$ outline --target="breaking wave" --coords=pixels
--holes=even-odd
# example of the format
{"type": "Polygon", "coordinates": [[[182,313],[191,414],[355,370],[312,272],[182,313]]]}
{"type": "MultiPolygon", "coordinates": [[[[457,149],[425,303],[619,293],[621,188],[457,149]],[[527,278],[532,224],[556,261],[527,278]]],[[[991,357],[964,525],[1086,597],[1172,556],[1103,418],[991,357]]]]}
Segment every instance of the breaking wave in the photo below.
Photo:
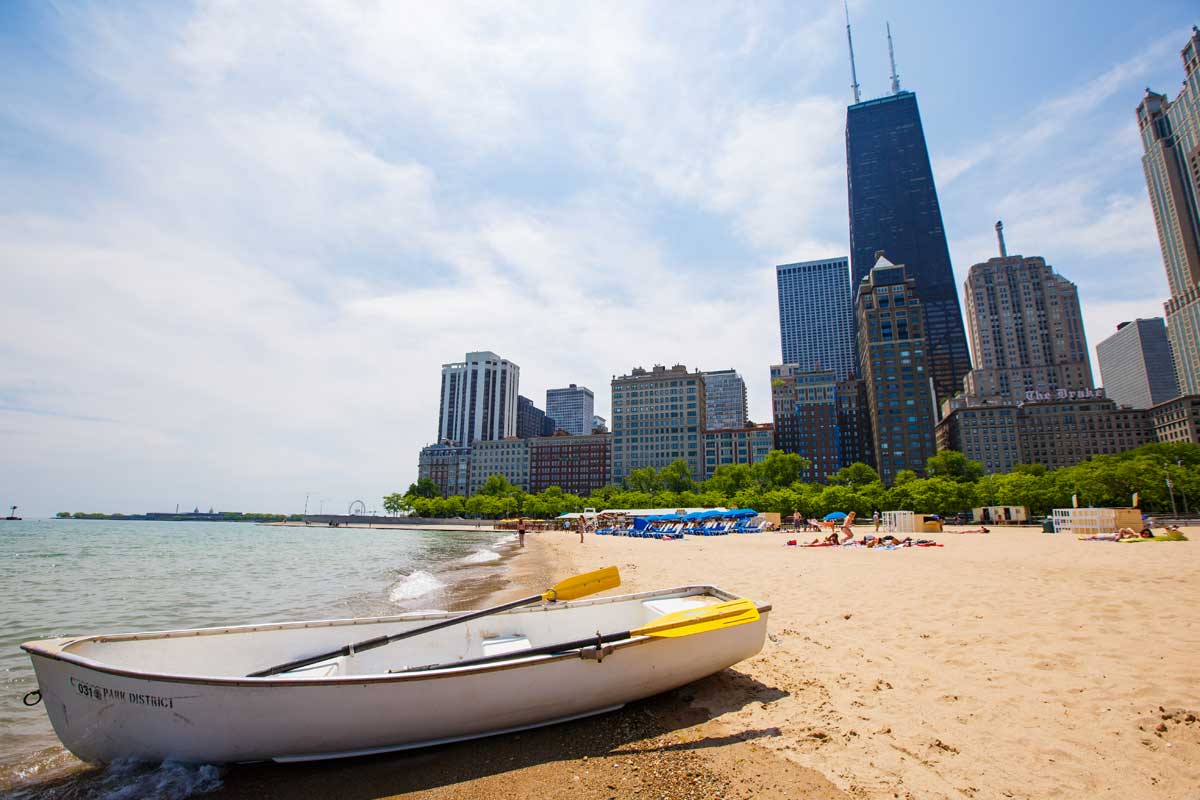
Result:
{"type": "Polygon", "coordinates": [[[502,555],[489,549],[484,549],[475,552],[463,558],[461,562],[469,564],[477,564],[488,563],[500,560],[502,555]]]}
{"type": "Polygon", "coordinates": [[[22,786],[6,796],[14,800],[74,800],[79,797],[94,800],[179,800],[216,791],[223,785],[221,768],[211,764],[187,764],[171,761],[155,764],[130,760],[113,762],[102,770],[80,773],[61,784],[22,786]]]}
{"type": "Polygon", "coordinates": [[[389,599],[393,602],[398,603],[427,595],[445,587],[445,583],[430,573],[419,569],[404,578],[389,592],[389,599]]]}

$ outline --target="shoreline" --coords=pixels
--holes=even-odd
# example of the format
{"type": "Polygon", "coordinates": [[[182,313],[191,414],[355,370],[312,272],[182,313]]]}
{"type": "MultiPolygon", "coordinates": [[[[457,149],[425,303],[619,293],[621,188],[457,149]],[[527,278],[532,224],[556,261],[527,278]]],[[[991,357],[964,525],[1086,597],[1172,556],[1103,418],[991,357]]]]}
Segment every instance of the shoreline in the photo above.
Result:
{"type": "MultiPolygon", "coordinates": [[[[0,762],[0,795],[14,794],[28,799],[57,797],[64,792],[72,796],[140,795],[129,788],[131,783],[140,786],[147,796],[156,796],[161,783],[169,797],[187,797],[194,793],[189,787],[195,781],[204,782],[197,769],[217,770],[225,774],[228,768],[164,766],[127,766],[97,767],[80,761],[64,749],[42,714],[48,737],[30,748],[4,754],[0,762]]],[[[480,529],[479,533],[488,534],[485,545],[482,536],[477,548],[497,553],[495,559],[475,562],[461,558],[419,565],[378,597],[380,608],[367,611],[366,616],[402,615],[435,606],[446,611],[466,611],[504,602],[490,598],[522,595],[512,587],[519,585],[521,574],[549,574],[538,559],[523,559],[518,556],[532,554],[530,547],[520,552],[512,531],[480,529]],[[427,593],[395,600],[389,594],[407,578],[424,571],[442,585],[427,593]]],[[[332,607],[314,615],[299,613],[288,615],[288,619],[334,619],[349,616],[332,607]]],[[[473,527],[460,532],[475,533],[473,527]]]]}
{"type": "MultiPolygon", "coordinates": [[[[335,529],[363,529],[429,531],[436,532],[475,532],[512,533],[511,530],[497,528],[490,524],[486,525],[451,525],[447,524],[435,525],[422,525],[398,523],[392,524],[368,523],[339,523],[335,529]]],[[[289,521],[287,522],[266,522],[253,524],[266,527],[287,527],[308,528],[316,530],[334,529],[336,527],[325,524],[320,524],[289,521]]]]}

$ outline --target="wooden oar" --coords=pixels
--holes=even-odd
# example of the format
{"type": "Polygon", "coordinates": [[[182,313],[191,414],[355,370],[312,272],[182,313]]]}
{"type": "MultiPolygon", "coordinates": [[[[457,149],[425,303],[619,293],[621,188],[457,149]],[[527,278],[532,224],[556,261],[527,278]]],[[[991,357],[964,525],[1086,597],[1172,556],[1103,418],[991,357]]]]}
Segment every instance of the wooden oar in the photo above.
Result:
{"type": "Polygon", "coordinates": [[[641,636],[664,637],[683,637],[756,621],[760,618],[757,608],[750,599],[738,599],[717,604],[667,614],[648,624],[635,629],[602,635],[598,634],[587,638],[485,657],[454,662],[395,670],[390,672],[401,673],[465,667],[525,658],[536,655],[557,654],[641,636]]]}
{"type": "Polygon", "coordinates": [[[572,600],[619,586],[620,579],[617,567],[611,566],[572,577],[558,583],[545,592],[486,609],[468,613],[400,633],[376,637],[347,645],[341,648],[288,662],[250,673],[246,677],[263,677],[283,673],[336,657],[372,649],[394,642],[534,603],[572,600]]]}

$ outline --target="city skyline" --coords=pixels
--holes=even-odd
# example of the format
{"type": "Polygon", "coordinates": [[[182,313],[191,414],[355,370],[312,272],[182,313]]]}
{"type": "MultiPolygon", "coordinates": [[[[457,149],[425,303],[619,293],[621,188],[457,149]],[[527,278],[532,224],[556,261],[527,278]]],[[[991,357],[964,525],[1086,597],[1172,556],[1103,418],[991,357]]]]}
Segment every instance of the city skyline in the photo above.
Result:
{"type": "MultiPolygon", "coordinates": [[[[332,501],[403,489],[416,472],[406,456],[428,443],[440,362],[482,345],[513,358],[542,386],[601,385],[634,362],[730,365],[748,378],[751,419],[770,419],[766,365],[778,361],[772,266],[847,252],[843,129],[850,84],[840,3],[785,8],[714,6],[684,20],[667,9],[518,13],[506,27],[442,9],[415,23],[387,10],[333,18],[302,4],[284,21],[254,8],[131,6],[125,10],[10,4],[0,11],[6,151],[0,155],[0,243],[7,272],[4,338],[11,345],[0,400],[5,451],[3,484],[31,515],[71,508],[150,509],[202,494],[223,507],[289,509],[315,488],[332,501]]],[[[1194,19],[1189,4],[1167,2],[1098,13],[1086,4],[965,9],[863,2],[851,5],[864,99],[887,92],[885,21],[891,19],[903,85],[918,92],[957,283],[993,249],[987,225],[1002,216],[1024,251],[1042,254],[1079,285],[1089,341],[1100,341],[1120,320],[1159,315],[1167,286],[1144,184],[1133,111],[1147,84],[1174,97],[1180,78],[1178,52],[1194,19]],[[980,54],[1010,39],[1044,54],[1037,64],[999,63],[980,54]]],[[[595,412],[612,417],[604,395],[595,412]]]]}

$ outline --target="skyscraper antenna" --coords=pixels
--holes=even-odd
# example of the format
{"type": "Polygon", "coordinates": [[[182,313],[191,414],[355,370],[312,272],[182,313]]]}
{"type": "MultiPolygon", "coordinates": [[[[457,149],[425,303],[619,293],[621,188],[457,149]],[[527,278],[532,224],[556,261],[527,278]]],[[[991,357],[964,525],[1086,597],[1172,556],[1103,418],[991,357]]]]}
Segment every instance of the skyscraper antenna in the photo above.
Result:
{"type": "Polygon", "coordinates": [[[1003,222],[998,220],[995,224],[995,230],[997,235],[999,247],[1000,255],[1003,259],[1007,257],[1007,253],[1003,231],[1003,222]]]}
{"type": "Polygon", "coordinates": [[[900,89],[899,75],[897,74],[892,37],[890,31],[890,23],[886,23],[890,62],[891,66],[891,90],[893,94],[899,93],[900,89]]]}
{"type": "Polygon", "coordinates": [[[846,20],[846,28],[850,59],[850,63],[852,76],[852,82],[851,86],[855,104],[861,102],[860,91],[860,86],[857,80],[849,16],[848,9],[848,0],[844,0],[844,4],[846,20]]]}

